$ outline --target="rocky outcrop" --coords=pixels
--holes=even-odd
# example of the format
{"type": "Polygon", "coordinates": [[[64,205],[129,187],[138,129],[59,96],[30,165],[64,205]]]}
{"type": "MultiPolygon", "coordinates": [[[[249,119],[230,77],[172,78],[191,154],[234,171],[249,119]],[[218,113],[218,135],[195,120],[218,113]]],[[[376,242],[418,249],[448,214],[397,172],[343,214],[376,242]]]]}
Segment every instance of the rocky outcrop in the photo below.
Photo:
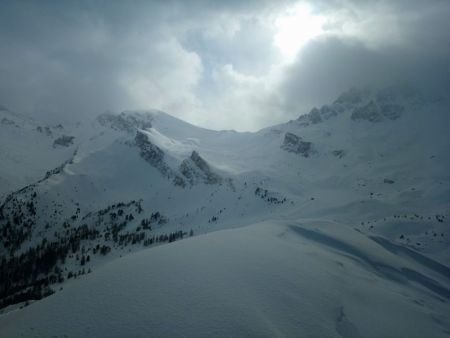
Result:
{"type": "Polygon", "coordinates": [[[394,120],[400,118],[405,107],[401,105],[393,103],[385,103],[379,104],[372,100],[368,104],[361,107],[355,108],[351,115],[351,119],[355,121],[360,120],[366,120],[370,122],[381,122],[386,118],[390,120],[394,120]]]}
{"type": "Polygon", "coordinates": [[[54,140],[53,145],[53,147],[61,146],[66,147],[68,147],[72,145],[75,137],[73,136],[63,135],[54,140]]]}
{"type": "Polygon", "coordinates": [[[178,186],[185,187],[186,184],[183,178],[178,175],[175,171],[168,166],[164,159],[165,155],[164,151],[154,144],[149,140],[147,135],[141,131],[137,131],[134,141],[135,145],[139,148],[140,152],[140,156],[147,162],[158,170],[161,174],[167,178],[172,180],[175,185],[178,186]]]}
{"type": "Polygon", "coordinates": [[[207,184],[219,184],[223,181],[222,177],[212,171],[208,163],[195,151],[193,151],[190,157],[182,162],[180,166],[180,171],[182,174],[188,181],[191,185],[195,184],[201,181],[207,184]]]}
{"type": "Polygon", "coordinates": [[[167,178],[172,180],[176,186],[186,187],[187,184],[193,185],[202,182],[206,184],[222,184],[224,180],[222,177],[213,171],[208,163],[195,151],[191,153],[190,157],[181,162],[179,167],[179,171],[173,169],[166,163],[164,151],[150,141],[145,133],[141,131],[138,131],[135,137],[134,143],[140,150],[140,155],[143,159],[154,167],[167,178]]]}
{"type": "Polygon", "coordinates": [[[117,115],[110,113],[105,113],[98,116],[97,120],[100,124],[100,125],[108,127],[115,130],[129,132],[127,133],[132,133],[136,131],[136,129],[147,129],[152,127],[152,116],[149,114],[141,113],[129,113],[123,112],[117,115]]]}
{"type": "Polygon", "coordinates": [[[313,124],[317,124],[329,119],[330,118],[335,116],[342,110],[338,107],[325,105],[320,108],[321,109],[315,108],[313,108],[308,114],[300,116],[297,121],[298,121],[300,125],[305,126],[307,126],[313,124]]]}
{"type": "Polygon", "coordinates": [[[338,113],[342,111],[338,105],[331,105],[333,106],[324,105],[320,110],[321,119],[326,120],[337,115],[338,115],[338,113]]]}
{"type": "Polygon", "coordinates": [[[308,115],[309,115],[309,120],[312,124],[316,124],[322,122],[322,120],[320,112],[317,108],[313,108],[308,115]]]}
{"type": "Polygon", "coordinates": [[[310,155],[314,153],[314,151],[312,147],[312,143],[310,142],[303,141],[302,138],[292,133],[288,132],[287,132],[284,139],[283,143],[281,146],[282,149],[286,151],[301,155],[301,156],[305,157],[309,157],[310,155]]]}
{"type": "Polygon", "coordinates": [[[383,119],[383,117],[378,106],[374,101],[370,101],[368,104],[361,107],[358,107],[354,109],[351,115],[351,119],[355,121],[362,120],[366,120],[370,122],[381,122],[383,119]]]}
{"type": "Polygon", "coordinates": [[[350,111],[352,120],[365,120],[371,122],[380,122],[386,119],[391,120],[395,120],[401,117],[404,111],[406,103],[411,104],[419,104],[424,101],[420,94],[412,88],[404,86],[392,86],[376,91],[369,88],[353,88],[343,93],[330,105],[325,105],[320,108],[314,107],[308,114],[302,115],[296,120],[298,124],[305,127],[311,125],[321,123],[345,111],[350,111]]]}

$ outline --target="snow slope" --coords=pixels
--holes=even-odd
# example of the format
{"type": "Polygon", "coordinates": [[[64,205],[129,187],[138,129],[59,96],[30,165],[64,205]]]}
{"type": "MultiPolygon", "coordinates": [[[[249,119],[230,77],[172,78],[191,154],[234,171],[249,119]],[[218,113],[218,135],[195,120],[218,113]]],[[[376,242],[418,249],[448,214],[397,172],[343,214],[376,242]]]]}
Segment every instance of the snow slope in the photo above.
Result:
{"type": "Polygon", "coordinates": [[[266,222],[238,229],[215,232],[134,254],[112,262],[81,280],[64,286],[64,290],[24,309],[6,314],[0,318],[0,331],[4,337],[177,337],[181,336],[198,337],[250,336],[267,337],[281,336],[285,337],[312,336],[341,337],[442,337],[450,334],[450,309],[449,268],[434,269],[411,257],[402,257],[385,249],[369,238],[343,225],[318,220],[314,222],[266,222]]]}
{"type": "Polygon", "coordinates": [[[66,147],[57,145],[53,146],[54,140],[61,136],[66,132],[62,125],[40,125],[29,117],[12,112],[1,106],[0,107],[0,154],[1,158],[0,173],[0,200],[10,192],[16,190],[41,178],[45,175],[46,171],[54,168],[71,156],[74,150],[74,146],[70,145],[66,147]]]}

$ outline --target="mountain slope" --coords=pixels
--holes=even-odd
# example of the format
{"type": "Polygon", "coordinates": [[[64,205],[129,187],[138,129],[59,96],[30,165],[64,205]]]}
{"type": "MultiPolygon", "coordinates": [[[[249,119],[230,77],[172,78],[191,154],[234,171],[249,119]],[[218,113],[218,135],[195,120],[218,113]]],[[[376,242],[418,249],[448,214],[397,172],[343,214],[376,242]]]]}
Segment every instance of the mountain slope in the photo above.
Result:
{"type": "Polygon", "coordinates": [[[0,177],[0,199],[2,199],[9,193],[35,181],[43,177],[47,171],[56,167],[71,156],[76,146],[72,139],[66,138],[73,135],[66,135],[69,131],[64,128],[61,124],[49,125],[40,124],[26,116],[9,111],[7,108],[0,106],[0,152],[1,156],[0,177]]]}

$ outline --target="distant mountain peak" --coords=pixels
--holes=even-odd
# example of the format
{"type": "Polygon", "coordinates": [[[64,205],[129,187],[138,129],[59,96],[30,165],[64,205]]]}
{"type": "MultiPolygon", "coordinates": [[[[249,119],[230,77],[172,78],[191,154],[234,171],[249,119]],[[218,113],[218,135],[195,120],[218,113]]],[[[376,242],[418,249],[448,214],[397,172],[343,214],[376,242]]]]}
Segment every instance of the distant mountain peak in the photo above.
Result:
{"type": "Polygon", "coordinates": [[[307,114],[300,116],[296,121],[302,126],[307,126],[317,124],[336,116],[346,111],[350,111],[352,120],[366,120],[372,122],[380,122],[386,119],[393,120],[400,118],[407,105],[415,105],[424,103],[424,99],[418,90],[408,85],[393,85],[377,89],[369,86],[361,87],[353,87],[339,95],[337,99],[330,105],[324,105],[320,108],[315,107],[307,114]]]}

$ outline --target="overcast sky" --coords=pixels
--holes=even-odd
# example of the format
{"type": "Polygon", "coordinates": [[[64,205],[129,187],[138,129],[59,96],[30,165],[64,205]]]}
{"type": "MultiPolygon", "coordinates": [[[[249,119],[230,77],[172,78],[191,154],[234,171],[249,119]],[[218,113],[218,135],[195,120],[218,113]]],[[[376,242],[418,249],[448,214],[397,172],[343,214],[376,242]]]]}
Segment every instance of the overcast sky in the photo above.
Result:
{"type": "Polygon", "coordinates": [[[118,112],[131,109],[159,109],[195,124],[215,129],[255,130],[272,124],[287,121],[309,111],[312,106],[331,102],[340,92],[352,86],[401,82],[409,82],[429,90],[448,90],[450,86],[450,0],[400,0],[378,1],[360,0],[278,1],[105,1],[0,1],[0,104],[19,112],[81,119],[86,116],[94,116],[107,110],[118,112]]]}

